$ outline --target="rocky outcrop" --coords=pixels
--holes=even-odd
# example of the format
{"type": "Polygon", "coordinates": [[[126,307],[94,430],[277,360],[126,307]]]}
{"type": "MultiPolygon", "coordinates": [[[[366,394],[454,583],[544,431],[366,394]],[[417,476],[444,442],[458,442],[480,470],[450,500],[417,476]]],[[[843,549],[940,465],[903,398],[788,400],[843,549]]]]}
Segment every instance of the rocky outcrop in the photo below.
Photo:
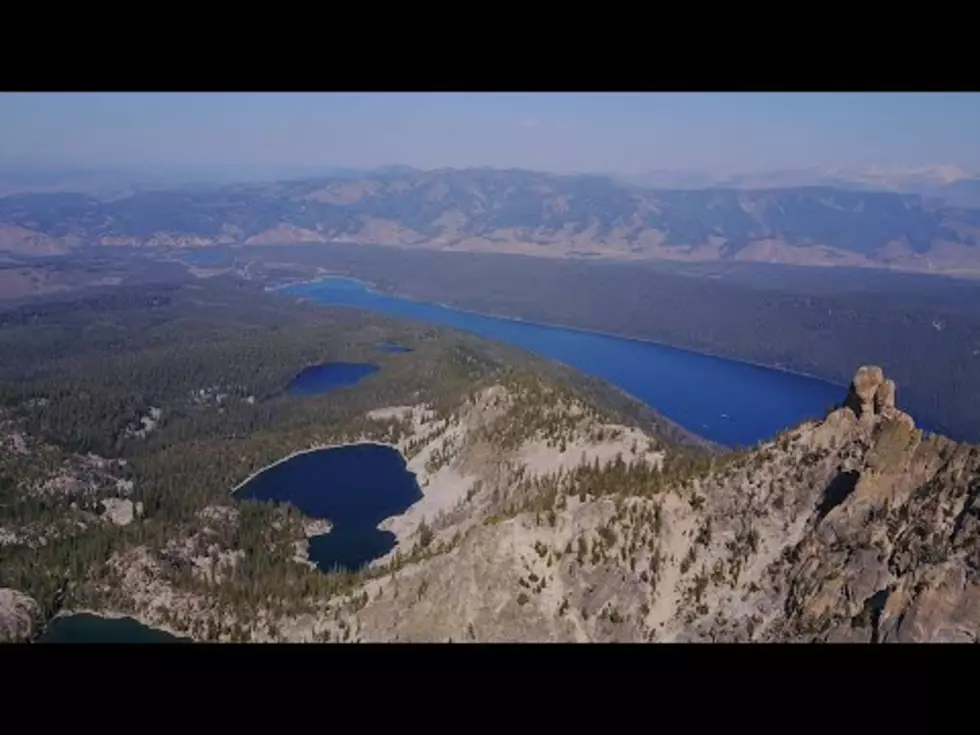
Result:
{"type": "Polygon", "coordinates": [[[869,419],[877,415],[882,415],[895,409],[896,386],[893,380],[885,379],[882,368],[878,366],[863,366],[858,369],[853,378],[844,405],[852,410],[858,418],[869,419]]]}
{"type": "Polygon", "coordinates": [[[888,379],[883,381],[878,387],[875,393],[874,400],[874,413],[881,414],[889,410],[895,409],[895,401],[896,387],[893,380],[888,379]]]}
{"type": "MultiPolygon", "coordinates": [[[[751,614],[765,618],[764,610],[781,611],[753,630],[754,640],[813,640],[851,642],[903,642],[980,641],[980,522],[976,521],[980,504],[980,453],[977,448],[957,444],[942,437],[923,438],[910,416],[896,408],[894,383],[874,366],[859,369],[842,408],[832,413],[823,423],[800,426],[781,455],[767,456],[766,474],[778,477],[780,466],[792,467],[782,490],[782,506],[794,503],[802,512],[785,519],[787,526],[798,525],[798,535],[783,544],[761,578],[751,583],[759,589],[751,614]]],[[[736,499],[726,508],[729,524],[747,515],[736,499]]],[[[718,487],[712,493],[721,498],[735,496],[738,484],[718,487]]],[[[702,635],[724,637],[715,620],[701,628],[702,635]]],[[[762,523],[780,519],[774,511],[762,523]]]]}
{"type": "Polygon", "coordinates": [[[859,368],[852,380],[849,392],[845,401],[845,405],[853,410],[859,418],[874,414],[874,401],[878,388],[884,383],[884,377],[882,369],[876,366],[864,366],[859,368]]]}
{"type": "Polygon", "coordinates": [[[843,406],[852,411],[857,418],[866,423],[872,424],[879,418],[894,420],[906,425],[911,430],[915,428],[914,423],[910,415],[896,409],[896,385],[893,380],[885,378],[882,368],[878,366],[863,366],[858,369],[853,378],[843,406]]]}
{"type": "Polygon", "coordinates": [[[40,618],[40,611],[37,602],[32,598],[16,590],[8,588],[0,588],[0,642],[18,642],[30,639],[36,631],[40,618]]]}
{"type": "Polygon", "coordinates": [[[125,526],[129,524],[142,513],[142,503],[135,503],[131,500],[118,498],[108,498],[100,501],[100,504],[104,510],[104,517],[109,521],[117,525],[125,526]]]}

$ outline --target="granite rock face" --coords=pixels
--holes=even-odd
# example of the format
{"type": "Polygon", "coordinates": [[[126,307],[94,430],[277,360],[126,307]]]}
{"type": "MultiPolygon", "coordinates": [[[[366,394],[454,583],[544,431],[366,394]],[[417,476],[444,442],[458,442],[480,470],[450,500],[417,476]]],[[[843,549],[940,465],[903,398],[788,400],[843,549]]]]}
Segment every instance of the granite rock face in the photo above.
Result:
{"type": "MultiPolygon", "coordinates": [[[[940,437],[923,437],[910,416],[895,407],[895,386],[878,367],[866,366],[857,371],[843,406],[820,423],[806,424],[792,432],[783,452],[767,453],[767,462],[756,470],[782,486],[780,506],[796,508],[784,521],[784,527],[797,530],[768,565],[761,580],[754,580],[756,609],[779,611],[754,628],[751,639],[844,642],[959,642],[980,640],[980,450],[940,437]]],[[[709,497],[729,497],[725,511],[729,524],[746,515],[745,503],[737,499],[745,485],[727,483],[715,486],[709,497]]],[[[735,611],[730,606],[701,628],[704,636],[718,640],[729,628],[718,629],[717,617],[727,621],[735,611]]],[[[774,508],[758,520],[771,526],[781,513],[774,508]]]]}

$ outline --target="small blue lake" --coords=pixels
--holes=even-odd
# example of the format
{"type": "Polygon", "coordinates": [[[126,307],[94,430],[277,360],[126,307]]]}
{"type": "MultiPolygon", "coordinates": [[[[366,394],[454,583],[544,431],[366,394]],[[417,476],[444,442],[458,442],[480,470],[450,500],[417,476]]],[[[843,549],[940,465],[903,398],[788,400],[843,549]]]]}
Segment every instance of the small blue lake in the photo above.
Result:
{"type": "Polygon", "coordinates": [[[235,498],[281,503],[289,502],[309,517],[331,521],[331,532],[310,539],[309,557],[324,572],[338,567],[354,570],[388,553],[397,543],[394,534],[376,528],[385,519],[402,513],[423,497],[415,475],[407,469],[404,457],[393,447],[375,444],[357,444],[322,449],[293,456],[260,472],[235,492],[235,498]]]}
{"type": "Polygon", "coordinates": [[[566,328],[476,314],[428,303],[389,296],[371,290],[367,284],[352,279],[333,277],[321,281],[287,286],[280,292],[329,305],[353,307],[443,325],[523,348],[610,382],[691,431],[716,442],[730,446],[749,446],[803,420],[822,417],[828,406],[842,402],[847,388],[814,378],[648,342],[566,328]]]}
{"type": "Polygon", "coordinates": [[[49,623],[44,632],[37,640],[41,643],[167,643],[190,642],[189,638],[177,637],[165,631],[149,627],[132,618],[109,618],[83,613],[57,617],[49,623]]]}
{"type": "Polygon", "coordinates": [[[378,371],[380,367],[374,364],[362,363],[335,362],[311,366],[304,369],[294,377],[287,387],[287,392],[293,395],[303,396],[316,395],[356,384],[366,377],[378,371]]]}

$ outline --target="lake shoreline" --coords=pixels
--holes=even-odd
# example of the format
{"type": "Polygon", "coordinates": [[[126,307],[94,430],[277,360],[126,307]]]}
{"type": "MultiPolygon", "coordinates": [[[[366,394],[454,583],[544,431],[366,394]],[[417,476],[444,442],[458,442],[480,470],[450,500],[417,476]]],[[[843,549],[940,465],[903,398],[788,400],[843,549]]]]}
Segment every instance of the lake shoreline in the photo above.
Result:
{"type": "Polygon", "coordinates": [[[427,497],[420,480],[422,467],[411,465],[400,444],[363,438],[358,441],[320,444],[292,452],[258,469],[231,491],[232,500],[252,500],[264,503],[288,504],[296,508],[302,516],[306,546],[297,541],[295,560],[311,563],[327,574],[337,565],[351,572],[373,565],[403,539],[382,526],[385,522],[402,517],[427,497]]]}
{"type": "MultiPolygon", "coordinates": [[[[552,329],[563,330],[600,337],[609,337],[641,344],[647,344],[680,352],[733,362],[749,366],[813,380],[846,392],[849,386],[822,377],[799,371],[705,351],[688,348],[652,339],[547,322],[529,320],[524,318],[477,311],[439,302],[429,301],[396,292],[387,292],[379,290],[376,283],[344,274],[322,276],[312,279],[292,282],[278,286],[266,287],[266,291],[276,293],[296,286],[317,284],[329,280],[344,280],[364,285],[370,293],[397,298],[416,303],[439,307],[465,314],[552,329]]],[[[302,295],[288,294],[294,298],[303,299],[302,295]]]]}
{"type": "Polygon", "coordinates": [[[397,446],[388,442],[384,442],[371,439],[333,444],[321,444],[302,450],[297,450],[273,462],[254,472],[230,491],[230,495],[235,495],[239,490],[260,475],[265,472],[296,457],[331,449],[337,449],[347,447],[370,445],[385,447],[395,450],[405,462],[407,468],[408,460],[397,446]]]}
{"type": "Polygon", "coordinates": [[[169,625],[159,624],[138,613],[126,613],[110,610],[98,611],[86,608],[78,608],[70,610],[61,610],[48,621],[38,638],[42,637],[51,625],[60,618],[67,618],[80,615],[86,615],[107,620],[116,620],[131,619],[147,628],[165,633],[185,641],[197,642],[189,633],[179,631],[169,625]]]}
{"type": "MultiPolygon", "coordinates": [[[[621,387],[603,378],[592,376],[570,364],[558,359],[541,355],[541,357],[582,375],[599,379],[628,399],[654,410],[659,418],[681,436],[680,442],[693,445],[711,452],[721,452],[730,451],[733,447],[705,437],[663,413],[644,400],[621,387]]],[[[353,277],[340,275],[327,275],[317,279],[294,282],[275,287],[266,287],[265,291],[273,293],[292,286],[318,283],[328,280],[345,280],[365,286],[368,292],[384,296],[383,292],[376,290],[371,283],[353,277]]],[[[466,314],[546,327],[554,329],[567,329],[558,325],[541,324],[514,317],[497,316],[456,308],[442,303],[428,302],[406,297],[404,299],[415,303],[440,306],[448,310],[466,314]]],[[[704,354],[693,351],[635,338],[621,338],[631,342],[666,347],[690,354],[704,354]]],[[[315,300],[311,302],[325,308],[335,308],[363,310],[353,306],[324,304],[315,300]]],[[[618,338],[617,335],[572,328],[568,331],[618,338]]],[[[467,330],[451,327],[443,327],[465,332],[467,330]]],[[[726,358],[708,355],[713,358],[725,360],[726,358]]],[[[301,301],[305,298],[289,294],[301,301]]]]}

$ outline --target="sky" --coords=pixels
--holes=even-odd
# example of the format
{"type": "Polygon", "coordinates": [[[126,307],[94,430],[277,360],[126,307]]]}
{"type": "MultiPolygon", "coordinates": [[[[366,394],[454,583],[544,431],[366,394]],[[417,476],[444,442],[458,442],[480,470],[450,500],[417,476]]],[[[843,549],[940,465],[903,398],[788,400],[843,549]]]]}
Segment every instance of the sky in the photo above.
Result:
{"type": "Polygon", "coordinates": [[[394,164],[426,168],[484,166],[552,171],[641,173],[656,170],[705,170],[717,172],[748,172],[809,167],[850,168],[955,164],[972,173],[980,172],[980,94],[671,93],[1,93],[0,98],[0,163],[28,166],[229,169],[245,167],[324,166],[363,168],[394,164]]]}

